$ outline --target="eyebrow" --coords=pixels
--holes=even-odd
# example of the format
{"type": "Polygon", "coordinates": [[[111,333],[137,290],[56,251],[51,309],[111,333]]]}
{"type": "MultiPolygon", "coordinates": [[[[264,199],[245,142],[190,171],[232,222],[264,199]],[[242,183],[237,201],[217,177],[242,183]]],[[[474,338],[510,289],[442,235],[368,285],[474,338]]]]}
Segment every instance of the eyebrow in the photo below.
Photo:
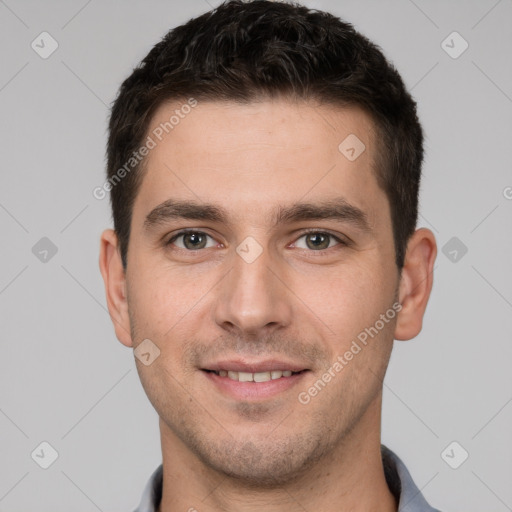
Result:
{"type": "MultiPolygon", "coordinates": [[[[365,232],[372,232],[366,213],[359,208],[349,203],[343,198],[335,198],[325,201],[312,203],[304,202],[295,203],[289,206],[279,205],[270,215],[270,224],[277,226],[282,224],[300,221],[331,220],[348,223],[365,232]]],[[[153,209],[146,217],[144,223],[144,229],[148,231],[173,219],[201,220],[230,225],[228,211],[219,206],[191,201],[168,199],[153,209]]]]}

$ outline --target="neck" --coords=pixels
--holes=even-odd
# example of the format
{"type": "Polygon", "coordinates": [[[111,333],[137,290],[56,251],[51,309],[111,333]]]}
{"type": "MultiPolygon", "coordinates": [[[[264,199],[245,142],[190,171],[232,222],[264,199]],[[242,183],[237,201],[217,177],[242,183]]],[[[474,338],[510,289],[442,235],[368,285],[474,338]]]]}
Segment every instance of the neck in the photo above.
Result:
{"type": "Polygon", "coordinates": [[[307,473],[292,479],[285,485],[260,487],[238,480],[209,468],[188,449],[160,419],[163,462],[163,488],[162,499],[158,512],[253,512],[263,510],[267,512],[287,512],[291,510],[321,510],[327,512],[338,512],[342,511],[361,512],[366,511],[397,512],[397,503],[387,486],[380,451],[380,402],[377,407],[369,408],[361,420],[328,455],[319,460],[307,473]],[[376,424],[378,429],[367,427],[376,424]]]}

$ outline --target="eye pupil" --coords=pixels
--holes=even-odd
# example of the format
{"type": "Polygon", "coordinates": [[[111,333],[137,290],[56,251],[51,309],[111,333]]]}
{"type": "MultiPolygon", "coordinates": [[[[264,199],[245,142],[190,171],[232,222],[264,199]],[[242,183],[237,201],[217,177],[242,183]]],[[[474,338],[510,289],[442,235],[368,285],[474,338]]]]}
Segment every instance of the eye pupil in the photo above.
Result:
{"type": "Polygon", "coordinates": [[[206,237],[204,235],[197,233],[188,233],[183,235],[184,246],[188,249],[194,249],[203,248],[205,244],[206,237]]]}
{"type": "Polygon", "coordinates": [[[313,234],[307,235],[306,240],[307,240],[307,244],[309,248],[316,249],[320,248],[321,249],[329,247],[329,236],[325,234],[319,233],[315,233],[313,234]]]}

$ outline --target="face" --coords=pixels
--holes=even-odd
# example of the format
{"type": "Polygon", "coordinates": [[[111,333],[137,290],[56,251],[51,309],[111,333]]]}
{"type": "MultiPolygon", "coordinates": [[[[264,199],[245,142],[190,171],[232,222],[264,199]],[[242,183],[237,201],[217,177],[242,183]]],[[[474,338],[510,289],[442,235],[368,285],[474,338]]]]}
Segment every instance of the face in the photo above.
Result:
{"type": "MultiPolygon", "coordinates": [[[[163,443],[214,470],[259,484],[288,481],[345,445],[379,430],[382,381],[391,351],[395,321],[393,310],[399,283],[388,200],[375,179],[376,144],[372,120],[357,108],[337,108],[278,100],[247,104],[200,102],[158,141],[147,157],[145,174],[133,208],[126,281],[130,342],[135,347],[148,338],[161,352],[149,366],[136,359],[143,388],[160,416],[163,443]]],[[[166,122],[181,105],[175,102],[159,107],[148,134],[166,122]]]]}

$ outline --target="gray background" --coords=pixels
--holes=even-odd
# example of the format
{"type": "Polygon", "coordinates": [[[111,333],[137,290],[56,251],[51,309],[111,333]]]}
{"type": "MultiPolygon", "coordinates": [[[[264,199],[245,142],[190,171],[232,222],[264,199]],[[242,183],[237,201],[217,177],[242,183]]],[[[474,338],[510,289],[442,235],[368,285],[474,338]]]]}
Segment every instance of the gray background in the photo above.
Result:
{"type": "MultiPolygon", "coordinates": [[[[1,144],[0,224],[2,236],[0,278],[1,345],[0,376],[0,512],[123,511],[134,509],[149,475],[161,461],[157,417],[139,384],[132,353],[116,340],[106,308],[103,285],[98,268],[99,235],[111,223],[108,201],[94,199],[92,190],[103,183],[107,114],[121,81],[167,30],[210,8],[206,1],[24,1],[0,0],[1,67],[0,72],[1,144]],[[58,49],[45,60],[30,45],[45,30],[58,42],[58,49]],[[43,440],[51,444],[60,456],[47,470],[38,466],[49,453],[30,456],[43,440]],[[45,253],[45,236],[57,247],[57,254],[45,253]]],[[[512,349],[512,168],[512,0],[448,1],[315,1],[303,3],[339,14],[380,45],[399,70],[416,99],[427,136],[420,223],[435,231],[440,250],[435,269],[435,282],[422,333],[413,341],[396,343],[384,389],[383,441],[403,458],[429,502],[444,511],[512,511],[512,373],[510,369],[512,349]],[[456,30],[470,45],[457,59],[448,55],[441,43],[456,30]],[[440,455],[453,440],[459,443],[447,458],[440,455]],[[464,448],[470,456],[457,470],[448,466],[460,462],[464,448]],[[461,242],[469,249],[461,258],[461,242]]],[[[447,39],[453,53],[463,48],[461,39],[447,39]]]]}

